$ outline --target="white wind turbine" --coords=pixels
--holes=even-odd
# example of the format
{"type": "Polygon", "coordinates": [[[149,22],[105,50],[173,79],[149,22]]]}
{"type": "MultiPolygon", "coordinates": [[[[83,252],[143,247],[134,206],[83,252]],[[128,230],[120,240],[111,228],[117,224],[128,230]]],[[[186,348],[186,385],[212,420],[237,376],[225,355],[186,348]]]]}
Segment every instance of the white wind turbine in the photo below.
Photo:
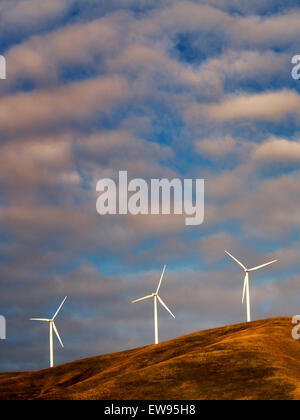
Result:
{"type": "Polygon", "coordinates": [[[60,337],[58,332],[54,321],[62,307],[65,302],[67,298],[67,296],[66,296],[57,310],[52,319],[32,318],[29,320],[33,321],[37,321],[48,322],[50,327],[50,365],[51,369],[54,366],[53,361],[53,329],[62,347],[64,347],[63,343],[60,337]]]}
{"type": "Polygon", "coordinates": [[[232,255],[227,251],[224,251],[235,261],[244,269],[245,273],[244,285],[243,290],[242,303],[244,303],[245,294],[246,294],[247,310],[247,322],[251,322],[251,308],[250,299],[249,280],[249,272],[255,271],[262,268],[274,263],[278,261],[279,260],[274,260],[265,264],[249,269],[248,269],[239,261],[232,255]]]}
{"type": "Polygon", "coordinates": [[[158,293],[160,289],[163,278],[166,268],[166,266],[164,266],[160,279],[156,292],[149,295],[133,301],[131,302],[133,303],[152,298],[154,299],[154,324],[155,340],[155,344],[158,344],[158,325],[157,304],[157,299],[165,309],[170,313],[173,318],[175,318],[174,314],[171,311],[163,301],[158,294],[158,293]]]}

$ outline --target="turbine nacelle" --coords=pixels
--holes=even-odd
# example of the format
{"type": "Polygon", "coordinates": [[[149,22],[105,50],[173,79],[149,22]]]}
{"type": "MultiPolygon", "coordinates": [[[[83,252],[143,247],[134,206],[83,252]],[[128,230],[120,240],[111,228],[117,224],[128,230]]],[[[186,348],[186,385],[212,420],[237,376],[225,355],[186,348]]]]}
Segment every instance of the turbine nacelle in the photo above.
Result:
{"type": "Polygon", "coordinates": [[[227,254],[228,255],[242,267],[246,274],[247,273],[251,272],[265,267],[274,263],[278,261],[279,260],[274,260],[265,264],[249,269],[243,264],[238,260],[231,254],[227,251],[225,249],[225,251],[227,254]]]}

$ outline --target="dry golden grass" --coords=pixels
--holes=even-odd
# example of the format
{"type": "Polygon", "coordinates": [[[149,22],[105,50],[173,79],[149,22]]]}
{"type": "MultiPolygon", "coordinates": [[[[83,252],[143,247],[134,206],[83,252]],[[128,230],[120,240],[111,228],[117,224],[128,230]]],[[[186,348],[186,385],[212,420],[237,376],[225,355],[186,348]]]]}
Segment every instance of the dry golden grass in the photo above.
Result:
{"type": "Polygon", "coordinates": [[[291,334],[292,326],[290,318],[277,318],[230,326],[196,333],[159,344],[79,361],[37,372],[0,374],[0,399],[110,399],[114,400],[167,399],[300,399],[300,343],[292,339],[291,334]]]}

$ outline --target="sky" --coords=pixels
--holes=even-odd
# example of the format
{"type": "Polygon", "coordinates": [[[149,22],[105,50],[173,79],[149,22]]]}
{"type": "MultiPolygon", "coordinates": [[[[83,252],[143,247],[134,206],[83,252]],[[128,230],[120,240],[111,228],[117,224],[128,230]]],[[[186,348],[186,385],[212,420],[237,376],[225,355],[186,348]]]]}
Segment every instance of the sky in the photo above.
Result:
{"type": "Polygon", "coordinates": [[[55,364],[154,343],[153,307],[150,301],[132,305],[130,301],[155,291],[163,266],[167,265],[161,296],[176,316],[175,321],[163,308],[159,308],[159,340],[165,340],[200,330],[246,321],[245,307],[241,304],[243,272],[223,251],[228,250],[250,267],[275,259],[280,262],[251,275],[252,319],[300,314],[300,211],[300,81],[291,77],[292,57],[300,53],[300,1],[253,0],[249,2],[233,0],[38,0],[2,0],[0,4],[0,54],[6,56],[7,80],[0,80],[0,313],[7,319],[7,340],[0,340],[0,371],[41,370],[49,365],[49,334],[47,325],[30,322],[29,317],[52,317],[65,295],[69,296],[56,322],[65,346],[62,350],[55,338],[55,364]],[[205,220],[201,226],[186,226],[180,216],[101,216],[96,212],[97,180],[104,178],[116,179],[119,170],[127,170],[130,178],[205,179],[205,220]]]}

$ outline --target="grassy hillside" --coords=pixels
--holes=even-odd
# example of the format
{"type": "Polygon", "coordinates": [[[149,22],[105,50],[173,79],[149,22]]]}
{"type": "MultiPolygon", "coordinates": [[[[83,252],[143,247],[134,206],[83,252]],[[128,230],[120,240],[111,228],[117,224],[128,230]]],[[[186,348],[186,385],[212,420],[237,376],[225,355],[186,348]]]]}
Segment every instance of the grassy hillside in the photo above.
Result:
{"type": "Polygon", "coordinates": [[[278,318],[231,326],[195,333],[160,344],[83,360],[37,372],[0,374],[0,399],[300,399],[300,342],[291,339],[291,318],[278,318]]]}

